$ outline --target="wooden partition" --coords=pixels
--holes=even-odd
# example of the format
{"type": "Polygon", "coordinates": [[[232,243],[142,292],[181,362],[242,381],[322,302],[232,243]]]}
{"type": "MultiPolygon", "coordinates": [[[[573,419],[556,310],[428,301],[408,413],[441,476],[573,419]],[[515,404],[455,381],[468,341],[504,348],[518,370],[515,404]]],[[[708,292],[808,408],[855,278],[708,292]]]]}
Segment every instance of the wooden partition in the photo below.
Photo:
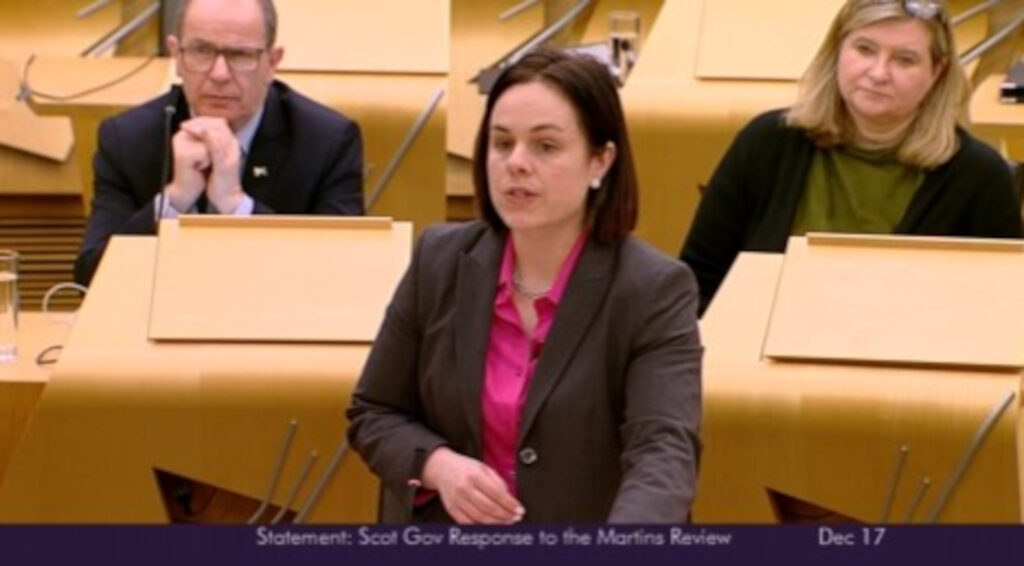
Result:
{"type": "MultiPolygon", "coordinates": [[[[343,443],[347,422],[343,414],[370,347],[367,343],[156,341],[147,339],[157,254],[156,237],[113,237],[52,376],[39,401],[31,423],[0,482],[0,522],[82,523],[242,522],[259,507],[279,461],[284,464],[270,504],[287,509],[289,521],[305,506],[319,478],[325,478],[326,488],[306,519],[317,523],[373,522],[376,516],[377,482],[354,453],[343,456],[335,474],[331,465],[343,443]],[[208,494],[217,512],[201,513],[203,497],[184,505],[173,495],[184,487],[187,492],[208,494]],[[300,483],[295,501],[288,501],[289,490],[300,483]]],[[[393,274],[376,273],[370,265],[346,266],[383,287],[394,287],[393,274]]],[[[274,300],[272,294],[239,291],[236,302],[259,310],[259,303],[274,300]]],[[[267,254],[286,251],[288,242],[267,246],[267,254]]],[[[272,333],[275,323],[270,319],[262,324],[272,333]]],[[[239,278],[245,276],[246,265],[237,265],[239,278]]],[[[333,260],[325,257],[310,270],[333,260]]]]}
{"type": "Polygon", "coordinates": [[[261,215],[249,217],[186,215],[174,220],[164,220],[160,225],[148,334],[152,340],[187,341],[372,343],[384,312],[410,259],[412,232],[410,222],[395,223],[390,218],[362,217],[261,215]]]}
{"type": "MultiPolygon", "coordinates": [[[[360,124],[364,143],[364,195],[369,199],[410,131],[434,98],[445,86],[444,74],[284,72],[278,76],[299,91],[349,116],[360,124]]],[[[423,128],[411,142],[408,151],[374,205],[367,210],[368,214],[412,221],[417,235],[425,226],[445,220],[444,178],[445,174],[444,150],[445,120],[450,102],[445,92],[434,110],[426,118],[423,128]]]]}
{"type": "Polygon", "coordinates": [[[19,316],[16,363],[0,366],[0,415],[4,415],[0,422],[0,483],[4,475],[9,461],[22,438],[44,388],[49,381],[53,366],[52,361],[57,359],[60,353],[59,346],[64,340],[74,318],[66,313],[45,314],[38,312],[21,312],[19,316]],[[36,363],[42,355],[44,363],[36,363]]]}
{"type": "Polygon", "coordinates": [[[444,141],[450,93],[444,92],[430,113],[426,112],[440,92],[447,90],[450,0],[387,0],[370,3],[354,0],[295,0],[278,4],[280,24],[279,43],[286,48],[279,76],[298,90],[358,121],[362,128],[365,156],[365,192],[367,200],[375,199],[367,213],[412,221],[417,235],[425,226],[445,220],[445,180],[444,141]],[[417,136],[409,137],[408,152],[394,169],[390,165],[421,117],[425,120],[417,136]],[[382,185],[382,178],[391,169],[392,176],[382,185]]]}
{"type": "Polygon", "coordinates": [[[1019,523],[1022,519],[1022,469],[1021,371],[1024,355],[1019,338],[1024,326],[1017,314],[1024,256],[1020,242],[964,242],[956,249],[928,246],[942,241],[899,238],[893,248],[879,247],[877,239],[867,238],[841,245],[811,244],[794,237],[786,255],[742,253],[701,321],[702,337],[706,346],[703,439],[705,444],[695,516],[695,521],[736,523],[865,522],[1019,523]],[[1001,273],[971,283],[976,268],[1001,273]]]}

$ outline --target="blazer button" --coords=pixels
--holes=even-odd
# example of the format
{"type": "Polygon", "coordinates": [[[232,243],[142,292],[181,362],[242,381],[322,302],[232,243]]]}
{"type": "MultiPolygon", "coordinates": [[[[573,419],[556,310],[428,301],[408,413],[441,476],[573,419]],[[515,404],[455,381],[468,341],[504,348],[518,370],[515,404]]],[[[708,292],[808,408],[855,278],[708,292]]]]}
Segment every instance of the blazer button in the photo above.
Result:
{"type": "Polygon", "coordinates": [[[537,451],[530,447],[522,449],[519,453],[519,458],[521,462],[525,465],[531,465],[535,463],[538,459],[537,451]]]}

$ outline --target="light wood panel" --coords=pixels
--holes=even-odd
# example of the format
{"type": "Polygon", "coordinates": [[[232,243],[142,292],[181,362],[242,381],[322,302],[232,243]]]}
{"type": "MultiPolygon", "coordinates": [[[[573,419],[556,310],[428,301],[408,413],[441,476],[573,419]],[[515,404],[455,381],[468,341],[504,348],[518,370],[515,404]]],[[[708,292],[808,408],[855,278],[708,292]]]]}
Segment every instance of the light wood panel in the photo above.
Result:
{"type": "Polygon", "coordinates": [[[1024,298],[1018,283],[1024,281],[1024,241],[824,234],[803,238],[790,238],[775,298],[773,314],[765,339],[764,354],[772,358],[830,361],[840,363],[882,363],[916,365],[995,366],[1024,369],[1024,325],[1019,314],[1024,312],[1024,298]],[[984,329],[986,337],[979,340],[979,329],[984,329]]]}
{"type": "Polygon", "coordinates": [[[0,100],[0,125],[0,145],[9,147],[58,162],[64,162],[70,155],[73,141],[70,121],[65,118],[50,118],[37,116],[29,107],[26,102],[15,98],[20,91],[20,72],[13,61],[0,59],[0,100]]]}
{"type": "MultiPolygon", "coordinates": [[[[887,522],[922,522],[932,509],[979,426],[1008,393],[1019,395],[988,434],[938,521],[945,523],[1020,523],[1022,505],[1020,371],[968,371],[852,365],[777,362],[761,357],[761,349],[772,312],[772,305],[783,257],[777,254],[742,253],[700,323],[705,348],[704,381],[703,457],[694,517],[700,523],[778,523],[769,489],[862,522],[880,522],[901,445],[910,449],[887,522]],[[911,513],[913,496],[925,477],[932,482],[916,512],[911,513]]],[[[977,328],[977,341],[986,340],[985,328],[977,328]]]]}
{"type": "Polygon", "coordinates": [[[57,314],[45,315],[41,313],[24,311],[19,314],[18,343],[18,355],[16,363],[8,365],[0,364],[0,484],[3,479],[8,462],[23,436],[27,425],[52,371],[53,365],[37,365],[36,358],[45,348],[63,343],[72,320],[68,314],[57,314]]]}
{"type": "Polygon", "coordinates": [[[57,162],[22,151],[6,147],[0,147],[0,193],[7,195],[68,195],[80,199],[80,179],[77,159],[68,159],[63,162],[57,162]]]}
{"type": "Polygon", "coordinates": [[[294,71],[374,72],[395,73],[446,73],[448,68],[449,26],[449,0],[379,0],[370,3],[360,0],[291,0],[277,3],[279,22],[279,44],[286,48],[281,70],[294,71]]]}
{"type": "Polygon", "coordinates": [[[816,0],[812,6],[805,0],[704,0],[702,4],[699,45],[697,52],[696,75],[703,79],[744,79],[795,80],[800,77],[818,49],[834,16],[846,0],[816,0]],[[737,49],[738,44],[757,47],[752,49],[737,49]]]}
{"type": "MultiPolygon", "coordinates": [[[[364,145],[364,195],[368,198],[411,128],[437,91],[445,86],[445,77],[441,75],[316,73],[281,73],[280,78],[305,94],[357,121],[361,127],[364,145]]],[[[446,93],[415,140],[376,204],[368,210],[368,214],[412,221],[417,235],[427,226],[445,220],[445,122],[451,103],[446,93]]]]}
{"type": "Polygon", "coordinates": [[[394,223],[389,219],[275,215],[271,216],[235,217],[186,216],[161,222],[149,331],[150,339],[196,341],[333,342],[372,343],[387,305],[408,263],[412,245],[412,228],[408,222],[394,223]],[[373,267],[353,278],[353,267],[373,267]]]}
{"type": "Polygon", "coordinates": [[[121,2],[115,2],[89,17],[81,20],[75,18],[76,12],[88,3],[65,0],[36,0],[29,2],[18,0],[2,0],[0,4],[0,56],[22,62],[32,53],[39,55],[77,56],[101,37],[118,26],[121,21],[121,2]]]}
{"type": "Polygon", "coordinates": [[[30,83],[33,90],[53,95],[66,96],[109,84],[106,88],[68,101],[50,100],[44,97],[33,98],[33,107],[42,114],[66,114],[78,112],[116,112],[139,104],[168,89],[174,78],[172,62],[167,58],[131,57],[116,57],[96,59],[84,59],[72,57],[38,57],[31,68],[30,83]]]}
{"type": "MultiPolygon", "coordinates": [[[[44,391],[30,425],[0,487],[0,522],[41,523],[164,523],[169,521],[153,476],[156,468],[260,500],[278,457],[288,421],[295,418],[299,423],[293,447],[286,461],[274,502],[281,505],[312,449],[321,453],[310,478],[319,478],[346,429],[343,411],[369,350],[367,345],[281,344],[161,344],[146,339],[156,247],[155,237],[113,237],[50,381],[44,391]]],[[[349,453],[309,519],[313,523],[373,522],[376,515],[377,482],[356,455],[349,453]]],[[[311,480],[299,491],[297,501],[304,501],[313,488],[311,480]]]]}

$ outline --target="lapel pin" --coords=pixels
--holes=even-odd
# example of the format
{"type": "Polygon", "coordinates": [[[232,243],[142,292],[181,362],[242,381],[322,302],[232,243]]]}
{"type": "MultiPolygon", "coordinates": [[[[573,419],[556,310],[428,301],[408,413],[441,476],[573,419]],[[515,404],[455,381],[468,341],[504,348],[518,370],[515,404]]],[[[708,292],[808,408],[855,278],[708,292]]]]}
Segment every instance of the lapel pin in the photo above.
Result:
{"type": "Polygon", "coordinates": [[[263,166],[254,166],[252,171],[255,178],[266,177],[268,176],[268,172],[267,167],[263,166]]]}

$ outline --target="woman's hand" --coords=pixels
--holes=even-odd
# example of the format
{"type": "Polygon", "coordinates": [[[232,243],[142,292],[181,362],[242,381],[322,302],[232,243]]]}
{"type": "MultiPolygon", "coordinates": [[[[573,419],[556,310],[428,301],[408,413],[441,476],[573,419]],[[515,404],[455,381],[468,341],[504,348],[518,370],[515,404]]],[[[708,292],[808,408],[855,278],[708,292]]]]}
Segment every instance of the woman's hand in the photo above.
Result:
{"type": "Polygon", "coordinates": [[[431,453],[425,462],[422,474],[423,487],[437,491],[447,512],[458,524],[512,524],[522,519],[525,511],[521,503],[512,496],[498,473],[479,460],[464,456],[442,446],[431,453]]]}

